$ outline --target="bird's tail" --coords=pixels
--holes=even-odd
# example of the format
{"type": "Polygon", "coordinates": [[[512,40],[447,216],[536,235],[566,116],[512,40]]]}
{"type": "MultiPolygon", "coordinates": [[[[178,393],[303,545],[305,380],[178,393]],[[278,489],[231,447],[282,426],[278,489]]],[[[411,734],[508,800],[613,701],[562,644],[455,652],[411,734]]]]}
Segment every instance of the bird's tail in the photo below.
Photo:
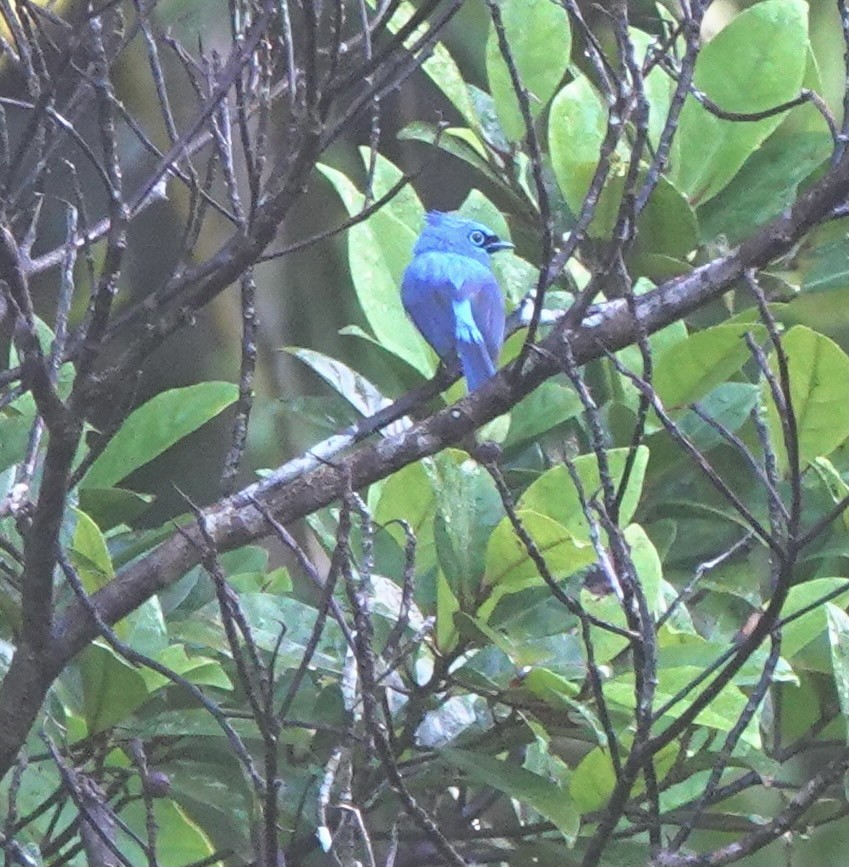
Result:
{"type": "Polygon", "coordinates": [[[463,372],[467,381],[469,391],[473,391],[479,387],[495,373],[495,367],[481,338],[480,342],[474,341],[470,342],[457,340],[457,350],[463,372]]]}
{"type": "Polygon", "coordinates": [[[464,375],[467,381],[469,391],[474,391],[495,373],[495,367],[483,337],[474,318],[468,299],[454,304],[456,348],[464,375]]]}

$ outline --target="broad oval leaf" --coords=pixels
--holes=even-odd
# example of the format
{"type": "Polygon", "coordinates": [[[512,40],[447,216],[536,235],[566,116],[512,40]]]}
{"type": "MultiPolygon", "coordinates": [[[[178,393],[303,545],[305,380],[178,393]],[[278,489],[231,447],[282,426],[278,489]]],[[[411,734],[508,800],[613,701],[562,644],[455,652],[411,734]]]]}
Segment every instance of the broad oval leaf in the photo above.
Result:
{"type": "MultiPolygon", "coordinates": [[[[435,369],[434,355],[405,313],[400,296],[400,263],[409,261],[416,236],[415,230],[391,215],[381,213],[378,224],[373,218],[353,225],[348,231],[348,254],[351,274],[358,300],[368,323],[380,344],[422,374],[429,377],[435,369]],[[384,248],[392,251],[388,257],[384,248]]],[[[361,211],[365,203],[364,197],[343,173],[324,165],[319,165],[318,169],[333,185],[351,216],[361,211]]]]}
{"type": "Polygon", "coordinates": [[[752,357],[744,337],[749,332],[758,340],[762,340],[766,334],[765,326],[749,323],[736,323],[715,326],[693,334],[669,349],[659,360],[655,369],[653,383],[659,397],[667,409],[683,406],[699,400],[710,392],[743,366],[752,357]]]}
{"type": "MultiPolygon", "coordinates": [[[[725,111],[751,114],[771,108],[797,96],[804,77],[807,53],[807,4],[800,0],[765,0],[740,13],[703,48],[696,63],[694,86],[725,111]]],[[[690,96],[684,106],[679,120],[677,160],[671,166],[673,182],[687,194],[692,204],[704,202],[719,192],[737,173],[746,160],[784,119],[783,113],[754,122],[719,119],[690,96]]]]}
{"type": "Polygon", "coordinates": [[[111,487],[213,418],[238,398],[238,389],[234,384],[223,382],[206,382],[161,393],[131,413],[101,454],[94,462],[82,480],[81,486],[86,488],[111,487]]]}
{"type": "MultiPolygon", "coordinates": [[[[576,488],[566,467],[560,464],[546,471],[528,487],[518,503],[518,508],[545,515],[562,525],[572,535],[582,540],[589,539],[589,529],[576,488]]],[[[640,498],[649,452],[647,446],[639,446],[620,507],[619,521],[622,525],[629,523],[635,512],[640,498]]],[[[601,484],[596,457],[593,453],[576,457],[573,463],[587,502],[600,495],[601,484]]],[[[620,485],[629,452],[629,448],[619,448],[606,451],[609,470],[614,485],[620,485]]]]}
{"type": "Polygon", "coordinates": [[[494,788],[523,803],[527,804],[554,824],[568,842],[574,842],[580,826],[580,816],[570,794],[554,782],[513,763],[503,761],[480,753],[447,748],[441,751],[442,758],[471,777],[475,781],[494,788]]]}
{"type": "MultiPolygon", "coordinates": [[[[565,527],[543,514],[519,509],[517,515],[553,577],[558,579],[567,577],[595,561],[596,555],[592,546],[587,542],[575,538],[565,527]]],[[[501,593],[518,591],[542,582],[538,568],[524,544],[516,534],[508,518],[504,518],[492,533],[486,553],[485,584],[491,587],[498,587],[501,593]]]]}
{"type": "MultiPolygon", "coordinates": [[[[826,456],[849,437],[849,403],[846,399],[846,385],[849,380],[849,358],[839,346],[827,337],[804,326],[795,326],[783,337],[782,342],[789,370],[791,400],[796,422],[800,459],[803,467],[819,456],[826,456]]],[[[772,399],[768,386],[765,382],[763,387],[767,405],[771,437],[783,466],[788,466],[778,411],[772,399]]],[[[770,358],[770,366],[777,375],[779,365],[774,351],[770,358]]]]}
{"type": "MultiPolygon", "coordinates": [[[[579,213],[597,166],[608,120],[608,111],[588,80],[583,76],[578,76],[562,89],[553,100],[549,114],[548,138],[552,168],[559,187],[569,208],[575,215],[579,213]]],[[[611,209],[605,206],[604,194],[596,210],[595,221],[605,222],[600,216],[611,209]]]]}
{"type": "MultiPolygon", "coordinates": [[[[566,12],[560,5],[549,0],[507,0],[499,4],[507,41],[523,87],[527,91],[531,113],[536,116],[550,99],[568,67],[571,49],[571,32],[566,12]]],[[[525,136],[526,130],[507,64],[502,57],[495,28],[491,25],[486,48],[486,64],[489,86],[503,130],[510,140],[519,140],[525,136]]]]}

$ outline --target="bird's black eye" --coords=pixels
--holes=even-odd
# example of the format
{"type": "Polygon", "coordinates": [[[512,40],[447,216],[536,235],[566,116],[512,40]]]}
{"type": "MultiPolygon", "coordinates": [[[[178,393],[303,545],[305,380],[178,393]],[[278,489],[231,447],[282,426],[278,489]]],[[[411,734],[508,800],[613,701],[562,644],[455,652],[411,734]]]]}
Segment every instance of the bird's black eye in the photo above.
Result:
{"type": "Polygon", "coordinates": [[[478,230],[473,230],[469,235],[470,242],[476,246],[484,246],[486,241],[486,236],[482,231],[478,230]]]}

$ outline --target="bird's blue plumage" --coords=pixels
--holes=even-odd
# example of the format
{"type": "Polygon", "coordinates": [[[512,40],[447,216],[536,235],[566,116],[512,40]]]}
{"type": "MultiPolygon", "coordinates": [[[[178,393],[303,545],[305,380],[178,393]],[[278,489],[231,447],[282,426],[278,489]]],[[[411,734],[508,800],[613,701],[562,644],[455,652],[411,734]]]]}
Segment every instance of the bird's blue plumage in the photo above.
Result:
{"type": "Polygon", "coordinates": [[[490,266],[490,253],[513,246],[508,242],[502,241],[485,225],[442,212],[430,212],[426,218],[426,225],[415,245],[412,259],[403,276],[401,294],[405,309],[419,330],[441,359],[448,361],[458,358],[470,391],[477,388],[494,374],[504,338],[505,313],[503,296],[490,266]]]}

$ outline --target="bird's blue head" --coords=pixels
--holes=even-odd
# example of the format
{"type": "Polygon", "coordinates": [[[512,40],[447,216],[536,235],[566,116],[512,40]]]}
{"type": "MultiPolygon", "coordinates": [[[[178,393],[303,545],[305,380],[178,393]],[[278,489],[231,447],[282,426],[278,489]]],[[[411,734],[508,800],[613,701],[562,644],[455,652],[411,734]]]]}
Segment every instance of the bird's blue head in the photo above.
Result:
{"type": "Polygon", "coordinates": [[[502,240],[486,225],[449,213],[432,211],[426,214],[426,225],[418,239],[414,249],[414,254],[441,251],[465,256],[487,263],[489,254],[514,247],[510,242],[502,240]]]}

